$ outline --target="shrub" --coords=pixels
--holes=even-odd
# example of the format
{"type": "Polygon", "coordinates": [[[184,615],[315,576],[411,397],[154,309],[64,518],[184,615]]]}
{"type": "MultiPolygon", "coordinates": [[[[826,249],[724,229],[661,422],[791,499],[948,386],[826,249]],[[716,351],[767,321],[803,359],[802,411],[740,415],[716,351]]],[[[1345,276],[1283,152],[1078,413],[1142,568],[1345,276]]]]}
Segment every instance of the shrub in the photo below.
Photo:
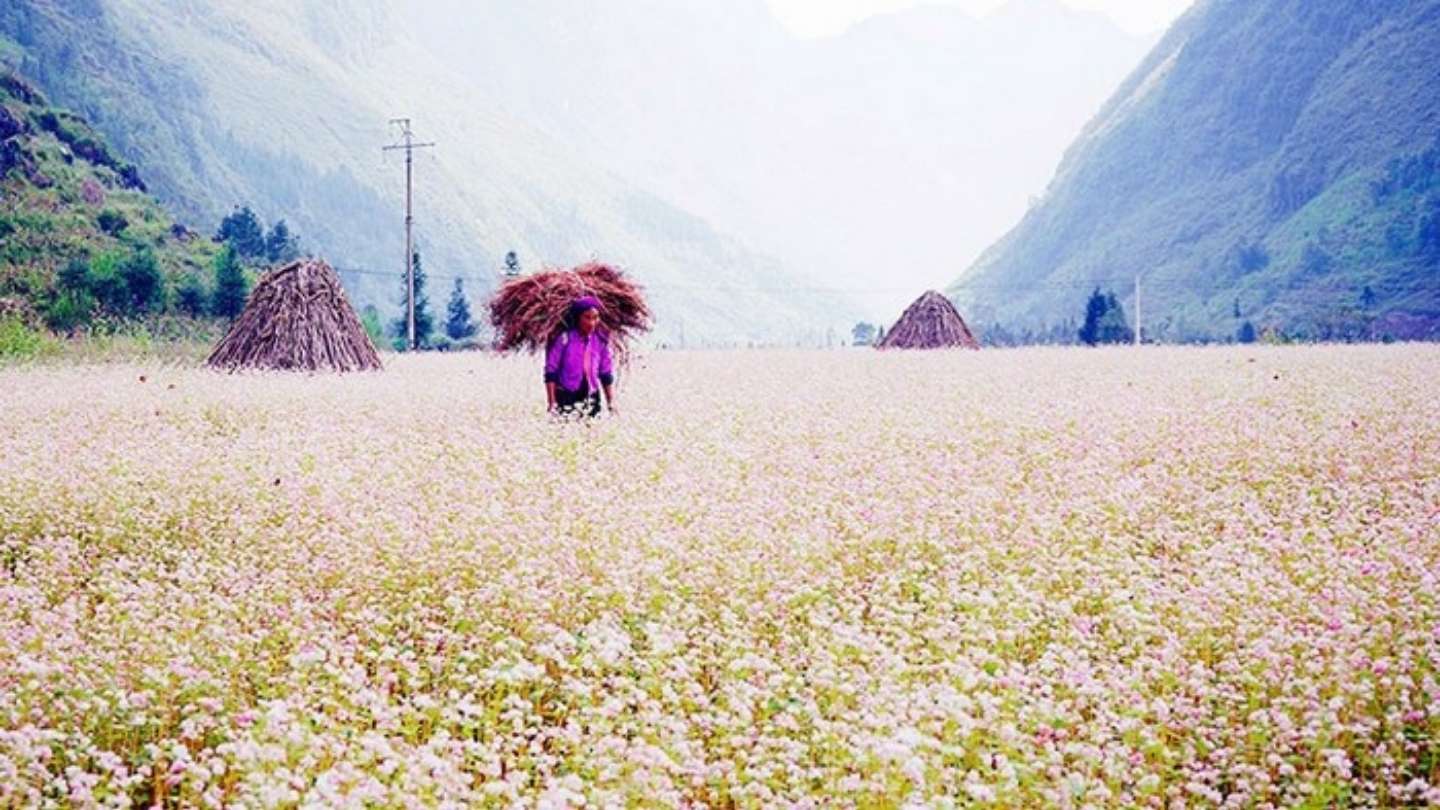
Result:
{"type": "Polygon", "coordinates": [[[121,266],[121,273],[126,285],[126,307],[120,314],[129,315],[142,314],[158,310],[162,306],[164,295],[163,279],[154,252],[147,247],[135,250],[121,266]]]}
{"type": "Polygon", "coordinates": [[[128,227],[128,220],[120,213],[112,209],[106,209],[97,216],[97,226],[105,233],[111,236],[117,236],[128,227]]]}
{"type": "Polygon", "coordinates": [[[44,315],[47,326],[54,331],[68,334],[89,323],[96,301],[87,291],[80,289],[69,289],[61,292],[45,310],[44,315]]]}
{"type": "Polygon", "coordinates": [[[12,316],[0,320],[0,360],[25,360],[51,353],[59,347],[54,340],[42,332],[26,325],[21,319],[12,316]]]}
{"type": "Polygon", "coordinates": [[[90,262],[87,285],[91,293],[102,308],[114,314],[124,314],[128,299],[128,286],[121,272],[122,257],[114,252],[106,252],[95,257],[90,262]]]}
{"type": "Polygon", "coordinates": [[[88,293],[90,289],[90,265],[85,259],[76,258],[71,260],[59,271],[58,280],[62,290],[82,291],[88,293]]]}
{"type": "Polygon", "coordinates": [[[181,282],[176,291],[176,306],[180,312],[191,317],[199,317],[205,314],[209,308],[209,302],[204,288],[199,279],[193,274],[187,274],[181,282]]]}

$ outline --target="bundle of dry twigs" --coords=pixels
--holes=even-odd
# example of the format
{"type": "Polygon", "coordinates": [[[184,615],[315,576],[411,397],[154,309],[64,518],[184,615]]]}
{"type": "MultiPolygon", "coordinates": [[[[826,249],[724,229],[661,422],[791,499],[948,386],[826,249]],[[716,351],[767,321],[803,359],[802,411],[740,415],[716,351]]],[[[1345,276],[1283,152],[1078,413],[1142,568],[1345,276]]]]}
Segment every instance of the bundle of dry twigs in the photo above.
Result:
{"type": "Polygon", "coordinates": [[[609,336],[612,351],[622,362],[628,354],[628,342],[651,327],[651,314],[640,287],[615,268],[601,263],[589,263],[570,270],[550,270],[508,281],[499,290],[490,303],[490,320],[495,329],[497,351],[522,350],[543,351],[554,337],[568,327],[567,317],[571,304],[580,297],[593,296],[601,302],[601,325],[609,336]]]}
{"type": "Polygon", "coordinates": [[[324,261],[305,259],[271,270],[259,280],[244,309],[207,361],[210,367],[231,371],[243,369],[316,371],[325,369],[341,372],[382,369],[381,361],[369,337],[345,295],[337,274],[324,261]]]}
{"type": "Polygon", "coordinates": [[[951,301],[943,295],[930,290],[910,306],[877,347],[881,349],[923,349],[956,348],[979,349],[980,345],[951,301]]]}

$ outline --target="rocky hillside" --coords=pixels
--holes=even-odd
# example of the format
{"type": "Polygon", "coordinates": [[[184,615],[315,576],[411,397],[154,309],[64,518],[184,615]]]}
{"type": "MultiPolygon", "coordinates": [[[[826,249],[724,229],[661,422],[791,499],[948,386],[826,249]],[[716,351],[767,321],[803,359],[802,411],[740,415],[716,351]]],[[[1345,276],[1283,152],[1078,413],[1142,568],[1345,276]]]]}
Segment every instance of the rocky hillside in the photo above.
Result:
{"type": "Polygon", "coordinates": [[[148,194],[143,174],[122,157],[83,117],[52,106],[38,90],[14,74],[0,69],[0,316],[65,332],[106,314],[126,316],[184,309],[186,296],[202,299],[217,248],[210,240],[177,223],[160,203],[148,194]]]}
{"type": "Polygon", "coordinates": [[[1095,285],[1115,288],[1129,311],[1135,275],[1142,277],[1146,334],[1169,340],[1226,339],[1246,324],[1312,338],[1440,336],[1440,81],[1440,3],[1435,0],[1376,0],[1364,3],[1300,0],[1201,0],[1163,39],[1074,143],[1042,200],[949,290],[974,322],[1038,329],[1082,314],[1085,297],[1095,285]]]}

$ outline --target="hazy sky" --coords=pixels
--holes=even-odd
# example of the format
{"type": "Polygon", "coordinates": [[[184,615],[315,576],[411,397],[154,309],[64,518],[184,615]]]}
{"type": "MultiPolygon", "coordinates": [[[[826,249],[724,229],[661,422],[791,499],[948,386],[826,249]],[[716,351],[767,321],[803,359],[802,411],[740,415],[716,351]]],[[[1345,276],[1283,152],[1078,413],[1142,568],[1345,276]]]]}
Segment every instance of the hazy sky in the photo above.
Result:
{"type": "MultiPolygon", "coordinates": [[[[855,22],[875,14],[925,4],[927,0],[767,0],[775,13],[790,29],[803,36],[821,36],[840,32],[855,22]]],[[[1099,11],[1108,15],[1124,28],[1136,34],[1147,34],[1165,28],[1189,6],[1194,0],[1064,0],[1065,4],[1078,8],[1099,11]]],[[[976,14],[983,14],[1005,4],[1009,0],[928,0],[930,3],[954,5],[976,14]]]]}

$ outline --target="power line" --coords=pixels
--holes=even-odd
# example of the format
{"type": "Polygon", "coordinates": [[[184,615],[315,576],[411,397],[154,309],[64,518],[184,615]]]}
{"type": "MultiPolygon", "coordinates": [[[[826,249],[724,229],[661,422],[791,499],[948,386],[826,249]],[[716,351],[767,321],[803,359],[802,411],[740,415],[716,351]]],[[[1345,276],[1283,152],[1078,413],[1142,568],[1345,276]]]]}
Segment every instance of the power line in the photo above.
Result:
{"type": "MultiPolygon", "coordinates": [[[[1368,283],[1328,286],[1293,280],[1283,284],[1273,284],[1252,288],[1224,282],[1196,283],[1177,278],[1165,279],[1144,279],[1144,286],[1150,289],[1203,293],[1297,293],[1324,295],[1354,294],[1358,288],[1368,286],[1377,293],[1440,292],[1440,283],[1420,282],[1374,281],[1368,283]]],[[[798,285],[780,286],[748,286],[744,285],[641,283],[646,289],[672,291],[797,294],[846,294],[857,295],[902,293],[913,292],[917,287],[835,287],[798,285]]],[[[950,284],[946,289],[1017,293],[1044,290],[1077,290],[1098,287],[1117,287],[1135,282],[1133,278],[1103,278],[1081,281],[1056,281],[991,283],[982,285],[950,284]]],[[[498,273],[487,275],[430,273],[429,278],[484,283],[498,283],[503,277],[498,273]]],[[[335,267],[338,273],[353,275],[394,277],[394,272],[357,267],[335,267]]]]}

